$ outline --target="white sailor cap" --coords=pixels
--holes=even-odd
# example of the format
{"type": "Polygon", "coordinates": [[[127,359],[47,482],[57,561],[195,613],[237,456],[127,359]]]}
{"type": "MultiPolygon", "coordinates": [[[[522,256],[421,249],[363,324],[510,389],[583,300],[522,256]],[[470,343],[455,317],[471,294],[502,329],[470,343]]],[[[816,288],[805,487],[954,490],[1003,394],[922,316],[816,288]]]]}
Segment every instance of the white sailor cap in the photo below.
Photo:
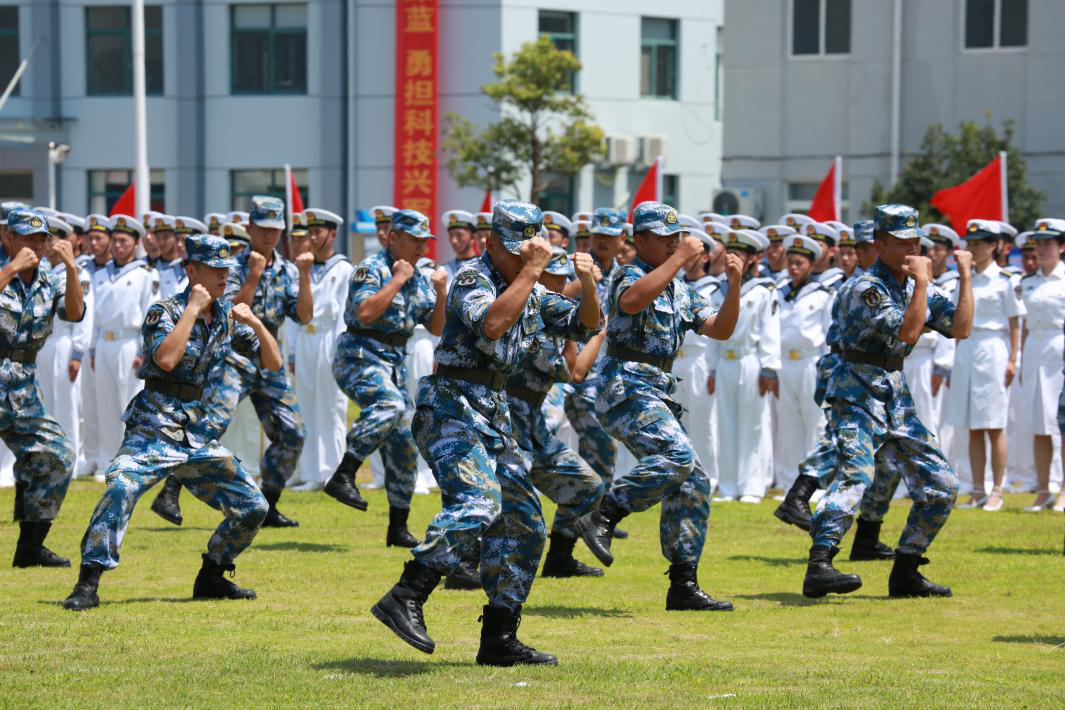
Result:
{"type": "Polygon", "coordinates": [[[809,237],[827,242],[830,246],[834,246],[838,243],[839,235],[836,229],[825,223],[811,221],[803,227],[803,232],[809,237]]]}
{"type": "Polygon", "coordinates": [[[996,220],[971,219],[967,222],[965,240],[997,240],[1003,238],[1003,223],[996,220]]]}
{"type": "Polygon", "coordinates": [[[1049,218],[1043,218],[1036,221],[1033,231],[1037,234],[1034,238],[1038,239],[1042,238],[1059,237],[1065,236],[1065,219],[1049,218]]]}
{"type": "Polygon", "coordinates": [[[86,231],[91,232],[96,231],[110,234],[112,226],[111,219],[107,216],[99,213],[95,213],[86,216],[86,231]]]}
{"type": "Polygon", "coordinates": [[[112,233],[124,233],[138,239],[144,237],[145,230],[142,224],[136,218],[124,215],[116,215],[111,220],[111,229],[112,233]]]}
{"type": "Polygon", "coordinates": [[[697,216],[701,222],[705,223],[712,222],[719,222],[726,223],[728,218],[718,213],[710,211],[702,211],[697,214],[697,216]]]}
{"type": "Polygon", "coordinates": [[[479,212],[474,215],[474,230],[490,230],[492,221],[492,212],[479,212]]]}
{"type": "Polygon", "coordinates": [[[302,214],[304,223],[307,227],[320,226],[326,226],[334,228],[338,228],[343,224],[344,220],[337,214],[328,210],[317,208],[306,208],[302,214]]]}
{"type": "Polygon", "coordinates": [[[934,242],[926,236],[921,236],[919,242],[921,249],[930,249],[934,246],[934,242]]]}
{"type": "Polygon", "coordinates": [[[545,230],[555,231],[559,232],[568,237],[573,232],[573,225],[571,220],[563,214],[553,211],[545,211],[543,214],[543,226],[545,230]]]}
{"type": "Polygon", "coordinates": [[[593,212],[586,210],[582,210],[574,213],[571,217],[571,222],[586,221],[590,223],[593,221],[593,212]]]}
{"type": "Polygon", "coordinates": [[[58,217],[71,226],[75,232],[82,233],[85,231],[85,220],[71,213],[60,213],[58,217]]]}
{"type": "Polygon", "coordinates": [[[473,230],[475,218],[472,213],[462,210],[450,210],[444,212],[441,216],[441,222],[448,229],[455,227],[473,230]]]}
{"type": "Polygon", "coordinates": [[[209,229],[213,229],[220,228],[223,223],[229,221],[224,213],[214,212],[210,212],[205,215],[203,221],[208,225],[209,229]]]}
{"type": "Polygon", "coordinates": [[[149,217],[144,223],[147,231],[153,233],[159,231],[175,231],[175,220],[172,216],[156,212],[149,217]]]}
{"type": "Polygon", "coordinates": [[[730,226],[733,230],[744,229],[757,230],[761,225],[757,219],[746,215],[739,214],[730,216],[727,219],[730,226]]]}
{"type": "Polygon", "coordinates": [[[244,225],[248,225],[250,220],[248,211],[237,211],[228,212],[225,219],[229,222],[236,223],[244,225]]]}
{"type": "Polygon", "coordinates": [[[752,229],[733,229],[729,231],[726,243],[727,249],[736,249],[752,253],[756,253],[764,250],[769,244],[769,239],[759,232],[752,229]]]}
{"type": "Polygon", "coordinates": [[[183,216],[178,216],[174,218],[174,232],[179,235],[204,234],[208,232],[207,226],[202,222],[195,218],[183,216]]]}
{"type": "Polygon", "coordinates": [[[57,217],[59,214],[58,210],[51,208],[41,206],[43,207],[33,207],[32,209],[39,214],[45,218],[50,217],[57,217]]]}
{"type": "Polygon", "coordinates": [[[678,222],[687,229],[685,231],[696,230],[703,230],[703,222],[686,214],[678,214],[678,222]]]}
{"type": "Polygon", "coordinates": [[[391,217],[393,213],[397,211],[397,208],[389,205],[379,205],[371,208],[370,212],[373,216],[375,224],[379,225],[386,224],[391,225],[391,217]]]}
{"type": "Polygon", "coordinates": [[[250,245],[250,238],[244,225],[234,222],[224,222],[219,226],[221,236],[231,242],[242,242],[250,245]]]}
{"type": "Polygon", "coordinates": [[[51,235],[63,238],[70,235],[73,230],[69,224],[58,216],[46,216],[49,232],[51,235]]]}
{"type": "Polygon", "coordinates": [[[761,227],[758,231],[768,238],[770,243],[775,243],[784,241],[786,237],[796,234],[796,229],[790,226],[778,224],[761,227]]]}
{"type": "Polygon", "coordinates": [[[949,226],[937,223],[922,225],[922,229],[932,242],[941,244],[947,246],[952,249],[956,248],[960,240],[958,234],[949,226]]]}
{"type": "Polygon", "coordinates": [[[780,218],[779,222],[788,226],[795,228],[797,233],[801,230],[802,227],[815,221],[806,214],[798,213],[787,213],[780,218]]]}
{"type": "Polygon", "coordinates": [[[1026,231],[1021,233],[1016,237],[1015,244],[1022,251],[1030,251],[1035,249],[1035,240],[1030,238],[1036,233],[1033,231],[1026,231]]]}
{"type": "Polygon", "coordinates": [[[788,254],[795,254],[805,256],[815,262],[821,258],[823,252],[820,244],[813,239],[799,234],[795,234],[785,238],[783,244],[788,254]]]}
{"type": "Polygon", "coordinates": [[[727,242],[728,236],[731,230],[728,224],[716,221],[704,224],[704,231],[713,238],[723,244],[727,242]]]}

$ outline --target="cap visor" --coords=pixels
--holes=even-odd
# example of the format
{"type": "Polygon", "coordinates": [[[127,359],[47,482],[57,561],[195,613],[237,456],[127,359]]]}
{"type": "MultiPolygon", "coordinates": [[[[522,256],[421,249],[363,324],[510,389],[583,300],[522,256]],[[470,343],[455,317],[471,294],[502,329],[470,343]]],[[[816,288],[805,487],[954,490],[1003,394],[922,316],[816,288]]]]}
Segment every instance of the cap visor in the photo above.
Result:
{"type": "Polygon", "coordinates": [[[236,265],[236,261],[230,258],[213,258],[208,260],[199,262],[213,268],[234,268],[236,265]]]}
{"type": "Polygon", "coordinates": [[[599,226],[591,228],[591,234],[602,234],[608,236],[620,236],[624,233],[624,229],[620,227],[616,228],[608,227],[599,226]]]}
{"type": "Polygon", "coordinates": [[[922,229],[916,228],[909,228],[911,229],[893,230],[894,231],[889,230],[888,233],[897,238],[905,240],[916,239],[926,236],[922,229]]]}
{"type": "Polygon", "coordinates": [[[524,240],[507,237],[500,235],[500,241],[506,250],[511,253],[517,255],[519,252],[524,240]]]}
{"type": "Polygon", "coordinates": [[[278,219],[250,219],[252,224],[263,228],[272,229],[284,229],[286,225],[284,220],[278,219]]]}
{"type": "MultiPolygon", "coordinates": [[[[687,230],[689,229],[682,225],[679,222],[672,225],[666,224],[662,226],[651,228],[647,230],[658,236],[671,236],[687,230]]],[[[635,231],[645,231],[643,230],[634,230],[635,231]]]]}

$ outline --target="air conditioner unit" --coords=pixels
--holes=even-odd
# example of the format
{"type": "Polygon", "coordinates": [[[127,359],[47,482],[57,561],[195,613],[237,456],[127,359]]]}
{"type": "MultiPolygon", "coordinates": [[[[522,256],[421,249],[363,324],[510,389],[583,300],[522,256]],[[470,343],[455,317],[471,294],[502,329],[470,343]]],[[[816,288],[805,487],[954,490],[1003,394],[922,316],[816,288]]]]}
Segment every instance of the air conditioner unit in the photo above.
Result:
{"type": "Polygon", "coordinates": [[[636,139],[630,136],[608,134],[605,139],[606,143],[606,148],[605,155],[602,161],[603,164],[615,166],[630,165],[636,162],[637,154],[637,148],[636,139]]]}
{"type": "Polygon", "coordinates": [[[663,159],[666,157],[667,139],[666,135],[645,135],[640,137],[640,158],[639,163],[644,166],[651,166],[660,155],[663,159]]]}
{"type": "Polygon", "coordinates": [[[713,211],[723,215],[729,215],[742,214],[753,217],[761,221],[763,217],[763,192],[761,188],[753,187],[724,187],[716,194],[713,200],[713,211]]]}

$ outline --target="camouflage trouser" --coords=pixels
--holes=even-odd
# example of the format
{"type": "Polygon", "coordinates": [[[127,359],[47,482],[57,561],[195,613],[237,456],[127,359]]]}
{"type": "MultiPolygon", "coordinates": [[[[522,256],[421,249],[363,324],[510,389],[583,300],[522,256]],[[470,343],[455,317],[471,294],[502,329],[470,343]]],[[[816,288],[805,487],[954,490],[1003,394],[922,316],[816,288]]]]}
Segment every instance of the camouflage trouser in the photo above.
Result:
{"type": "MultiPolygon", "coordinates": [[[[886,458],[877,459],[873,478],[862,497],[859,509],[861,518],[873,522],[881,522],[886,515],[902,477],[901,469],[886,458]]],[[[822,435],[816,448],[799,465],[799,474],[818,478],[821,488],[827,489],[836,478],[838,470],[838,453],[834,442],[828,434],[827,429],[822,435]]]]}
{"type": "Polygon", "coordinates": [[[570,423],[578,437],[578,453],[608,485],[613,478],[617,451],[616,443],[596,416],[596,387],[594,379],[573,386],[573,390],[565,397],[565,411],[570,423]]]}
{"type": "Polygon", "coordinates": [[[227,358],[220,381],[213,382],[205,394],[204,405],[207,421],[207,441],[217,440],[226,432],[239,402],[249,395],[270,444],[263,453],[261,464],[262,488],[266,491],[280,492],[295,470],[305,441],[305,430],[293,388],[283,370],[273,371],[258,369],[253,373],[236,365],[227,358]]]}
{"type": "Polygon", "coordinates": [[[384,469],[387,498],[391,507],[409,509],[417,477],[417,451],[410,427],[412,405],[407,397],[402,370],[405,365],[392,366],[376,360],[338,356],[334,361],[333,370],[334,377],[342,391],[360,406],[360,412],[346,437],[346,451],[360,461],[364,461],[379,448],[384,469]]]}
{"type": "MultiPolygon", "coordinates": [[[[423,542],[413,550],[414,558],[442,574],[450,573],[481,540],[481,580],[491,606],[513,609],[526,601],[540,561],[546,535],[541,506],[516,442],[497,433],[491,434],[471,416],[467,419],[457,418],[436,407],[419,405],[413,417],[412,428],[419,450],[432,469],[442,493],[443,509],[430,523],[423,542]]],[[[506,404],[500,397],[499,405],[505,412],[506,404]]],[[[425,377],[420,388],[427,388],[425,377]]]]}
{"type": "Polygon", "coordinates": [[[830,409],[828,429],[835,443],[839,462],[837,474],[813,517],[811,535],[815,545],[837,546],[849,527],[877,468],[883,465],[884,479],[897,476],[905,480],[914,502],[899,540],[898,549],[907,554],[923,554],[947,520],[958,490],[958,481],[951,467],[937,447],[932,436],[912,411],[894,417],[888,416],[882,403],[875,404],[876,414],[846,402],[835,401],[830,409]]]}
{"type": "Polygon", "coordinates": [[[44,411],[35,382],[27,381],[22,387],[12,388],[5,394],[12,409],[0,405],[0,437],[15,457],[13,473],[16,487],[13,518],[17,521],[51,521],[56,517],[64,499],[72,476],[75,454],[68,439],[58,423],[44,411]]]}
{"type": "Polygon", "coordinates": [[[107,487],[93,514],[82,541],[82,562],[114,569],[119,563],[119,550],[135,505],[146,491],[168,475],[173,475],[197,498],[223,513],[224,518],[208,542],[208,554],[217,564],[228,564],[250,545],[268,511],[267,502],[252,478],[230,452],[215,441],[195,450],[171,443],[160,437],[149,438],[140,433],[126,436],[116,457],[106,472],[107,487]]]}
{"type": "Polygon", "coordinates": [[[542,409],[535,410],[524,400],[511,396],[508,401],[515,438],[522,450],[531,460],[530,476],[536,488],[558,506],[551,530],[569,538],[577,538],[574,526],[577,519],[597,507],[605,488],[604,482],[579,456],[550,432],[542,409]]]}
{"type": "Polygon", "coordinates": [[[661,501],[660,538],[662,554],[673,564],[697,564],[704,546],[710,510],[710,481],[679,419],[681,412],[680,405],[648,388],[630,389],[625,401],[603,412],[601,420],[611,434],[625,445],[640,460],[631,471],[615,479],[608,493],[623,510],[640,513],[661,501]]]}
{"type": "Polygon", "coordinates": [[[542,407],[548,432],[552,435],[557,435],[567,417],[565,410],[565,400],[567,396],[568,386],[560,383],[554,385],[549,391],[542,407]]]}

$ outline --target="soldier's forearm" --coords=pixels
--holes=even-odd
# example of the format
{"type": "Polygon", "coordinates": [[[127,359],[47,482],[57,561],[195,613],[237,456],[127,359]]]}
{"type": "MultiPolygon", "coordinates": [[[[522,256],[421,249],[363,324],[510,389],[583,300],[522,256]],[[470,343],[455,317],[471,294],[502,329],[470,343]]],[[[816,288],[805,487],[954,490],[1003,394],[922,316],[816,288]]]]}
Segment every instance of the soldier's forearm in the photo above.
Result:
{"type": "Polygon", "coordinates": [[[490,340],[496,340],[514,325],[522,314],[532,291],[538,279],[529,269],[523,268],[515,279],[508,287],[489,307],[484,319],[482,327],[482,334],[490,340]]]}

